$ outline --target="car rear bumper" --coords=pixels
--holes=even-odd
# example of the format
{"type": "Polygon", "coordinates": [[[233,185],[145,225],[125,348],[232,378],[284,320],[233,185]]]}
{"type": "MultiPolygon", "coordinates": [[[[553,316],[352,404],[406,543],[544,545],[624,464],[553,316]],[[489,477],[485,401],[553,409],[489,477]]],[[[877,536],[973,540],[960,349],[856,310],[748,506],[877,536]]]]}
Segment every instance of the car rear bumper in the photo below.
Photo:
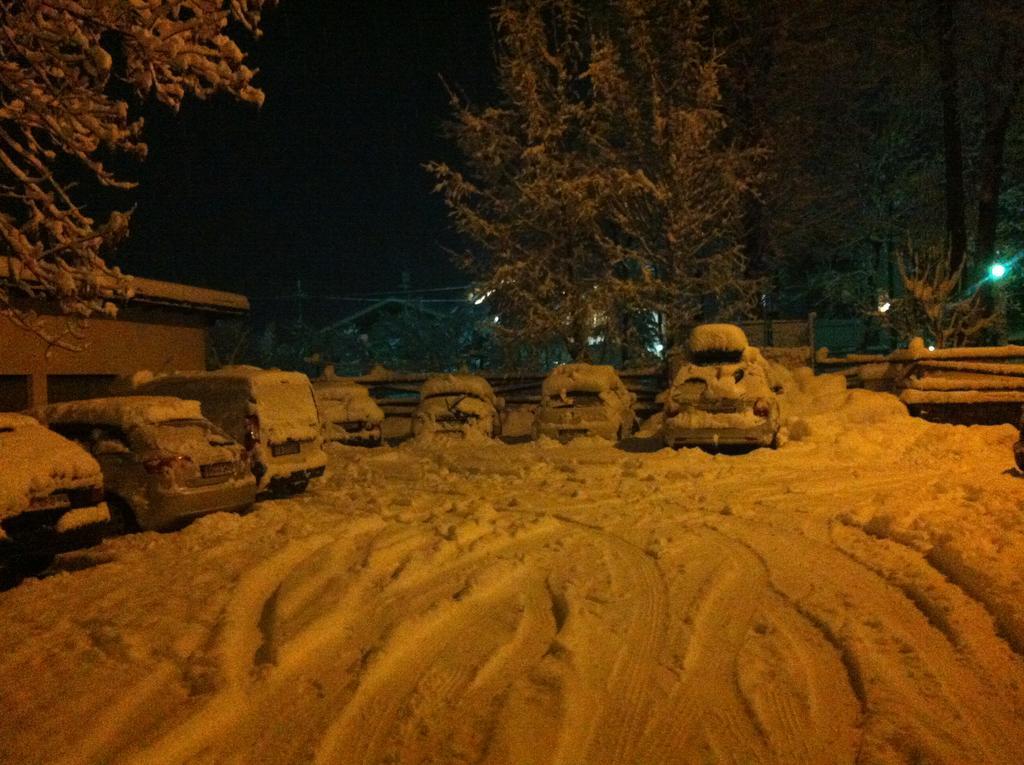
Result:
{"type": "Polygon", "coordinates": [[[368,446],[375,446],[380,445],[382,438],[381,426],[378,426],[355,430],[350,430],[335,424],[331,424],[325,429],[324,440],[347,445],[368,446]]]}
{"type": "Polygon", "coordinates": [[[134,508],[138,522],[143,528],[157,530],[179,526],[197,517],[217,512],[234,512],[242,510],[252,505],[256,496],[256,481],[248,477],[243,480],[233,479],[224,483],[200,488],[186,488],[170,492],[151,492],[148,509],[134,508]]]}
{"type": "Polygon", "coordinates": [[[770,421],[763,425],[753,428],[682,428],[666,425],[662,432],[665,445],[674,448],[691,446],[698,447],[737,446],[749,445],[758,446],[771,446],[776,437],[777,429],[770,421]]]}
{"type": "Polygon", "coordinates": [[[613,441],[617,440],[619,427],[614,423],[606,422],[562,423],[540,422],[537,429],[538,434],[565,443],[577,437],[594,436],[613,441]]]}

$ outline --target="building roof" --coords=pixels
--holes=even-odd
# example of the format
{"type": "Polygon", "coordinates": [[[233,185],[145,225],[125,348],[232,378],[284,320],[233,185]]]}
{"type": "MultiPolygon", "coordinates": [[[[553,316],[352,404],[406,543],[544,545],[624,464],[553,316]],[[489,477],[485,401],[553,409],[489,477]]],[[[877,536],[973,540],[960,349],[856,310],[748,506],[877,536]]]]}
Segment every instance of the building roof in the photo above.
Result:
{"type": "MultiPolygon", "coordinates": [[[[132,301],[173,306],[220,313],[244,313],[249,311],[250,305],[247,297],[240,294],[171,282],[128,276],[129,284],[132,291],[132,301]]],[[[31,274],[18,262],[8,256],[0,256],[0,282],[13,282],[16,278],[28,282],[35,281],[35,276],[31,274]]],[[[114,278],[101,274],[98,279],[101,290],[107,289],[112,298],[117,290],[114,278]]]]}

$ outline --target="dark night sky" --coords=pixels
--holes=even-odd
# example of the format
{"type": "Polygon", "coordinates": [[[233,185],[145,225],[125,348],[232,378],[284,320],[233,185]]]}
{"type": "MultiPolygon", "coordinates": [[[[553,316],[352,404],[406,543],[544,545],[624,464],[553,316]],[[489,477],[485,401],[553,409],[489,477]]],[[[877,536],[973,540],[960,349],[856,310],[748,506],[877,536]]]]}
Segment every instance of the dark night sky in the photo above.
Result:
{"type": "MultiPolygon", "coordinates": [[[[132,237],[115,260],[128,273],[241,292],[252,297],[257,318],[291,314],[283,295],[294,293],[297,279],[313,295],[335,295],[398,288],[402,270],[409,270],[413,288],[466,283],[441,247],[456,245],[441,199],[430,192],[432,180],[420,166],[429,159],[454,159],[455,150],[439,131],[450,110],[440,76],[475,99],[491,99],[493,75],[488,3],[483,0],[343,2],[336,0],[286,0],[265,15],[265,38],[248,47],[267,101],[261,110],[220,97],[210,102],[190,101],[177,116],[162,108],[146,110],[150,156],[135,172],[141,186],[132,196],[137,206],[132,237]]],[[[320,314],[331,302],[311,300],[312,313],[320,314]]]]}

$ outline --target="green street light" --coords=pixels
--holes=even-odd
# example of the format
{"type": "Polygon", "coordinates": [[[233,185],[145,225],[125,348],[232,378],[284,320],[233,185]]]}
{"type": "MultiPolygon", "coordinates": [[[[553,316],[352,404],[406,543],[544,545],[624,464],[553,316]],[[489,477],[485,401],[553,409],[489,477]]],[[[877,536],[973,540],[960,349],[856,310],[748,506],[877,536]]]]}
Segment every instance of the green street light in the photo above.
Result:
{"type": "Polygon", "coordinates": [[[997,262],[990,265],[989,272],[990,277],[994,280],[998,280],[1004,277],[1007,271],[1006,266],[1001,263],[997,262]]]}

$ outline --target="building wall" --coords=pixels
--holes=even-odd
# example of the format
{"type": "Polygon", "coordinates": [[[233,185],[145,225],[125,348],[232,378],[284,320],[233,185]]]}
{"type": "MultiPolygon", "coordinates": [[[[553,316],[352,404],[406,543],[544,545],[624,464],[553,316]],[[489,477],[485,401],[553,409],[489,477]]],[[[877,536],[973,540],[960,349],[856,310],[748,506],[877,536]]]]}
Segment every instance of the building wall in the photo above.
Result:
{"type": "MultiPolygon", "coordinates": [[[[83,338],[75,341],[83,350],[73,351],[47,345],[42,339],[17,327],[6,318],[0,317],[0,409],[15,409],[26,400],[29,406],[37,406],[53,400],[84,397],[104,394],[116,377],[144,370],[163,371],[205,369],[206,359],[207,327],[201,316],[167,310],[155,309],[149,313],[137,310],[132,318],[114,320],[102,318],[90,319],[83,338]]],[[[57,329],[59,320],[47,318],[50,327],[57,329]]]]}

